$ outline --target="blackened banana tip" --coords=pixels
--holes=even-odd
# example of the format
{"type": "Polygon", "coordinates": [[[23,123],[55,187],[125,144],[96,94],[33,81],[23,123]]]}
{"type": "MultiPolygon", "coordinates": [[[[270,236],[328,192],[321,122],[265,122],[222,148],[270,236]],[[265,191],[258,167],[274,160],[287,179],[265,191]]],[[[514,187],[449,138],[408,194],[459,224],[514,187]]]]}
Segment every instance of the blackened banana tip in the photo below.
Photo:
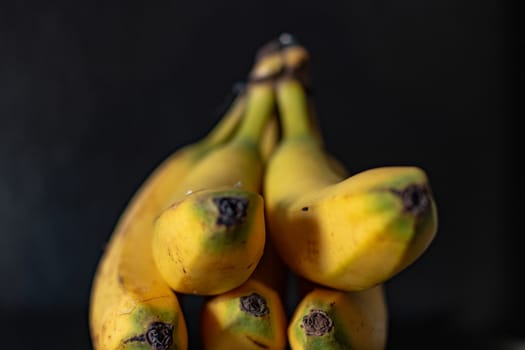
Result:
{"type": "Polygon", "coordinates": [[[405,211],[417,216],[417,215],[421,214],[426,211],[429,207],[431,202],[430,192],[426,186],[422,185],[413,184],[408,186],[401,190],[394,191],[394,193],[400,197],[405,211]]]}
{"type": "Polygon", "coordinates": [[[257,293],[252,293],[247,296],[240,296],[240,309],[245,312],[253,316],[260,317],[265,315],[269,313],[269,310],[266,301],[262,296],[257,293]]]}
{"type": "Polygon", "coordinates": [[[173,341],[172,334],[174,327],[170,324],[162,322],[155,322],[150,325],[146,334],[146,340],[151,347],[155,350],[167,350],[171,346],[173,341]]]}
{"type": "Polygon", "coordinates": [[[308,336],[321,336],[327,333],[332,329],[333,325],[333,321],[325,311],[316,309],[312,309],[308,314],[303,317],[300,325],[304,330],[305,334],[308,336]]]}
{"type": "Polygon", "coordinates": [[[217,198],[214,198],[213,201],[216,206],[218,210],[218,216],[216,222],[217,225],[223,225],[229,227],[242,223],[246,217],[249,203],[249,200],[245,198],[233,197],[221,197],[217,198]]]}
{"type": "Polygon", "coordinates": [[[172,345],[173,341],[172,332],[173,334],[174,326],[168,323],[162,322],[152,322],[147,329],[146,333],[135,336],[124,341],[124,344],[136,342],[142,343],[147,342],[153,350],[167,350],[172,345]]]}

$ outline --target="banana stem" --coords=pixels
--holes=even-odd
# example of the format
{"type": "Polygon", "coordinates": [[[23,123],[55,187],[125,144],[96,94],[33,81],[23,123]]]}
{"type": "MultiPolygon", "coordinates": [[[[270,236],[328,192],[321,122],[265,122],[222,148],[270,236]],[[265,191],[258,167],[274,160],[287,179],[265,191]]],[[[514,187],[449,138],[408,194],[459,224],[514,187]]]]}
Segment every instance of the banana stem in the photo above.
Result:
{"type": "Polygon", "coordinates": [[[299,137],[313,137],[310,125],[310,121],[307,96],[304,88],[300,82],[292,78],[287,78],[280,81],[277,86],[277,93],[278,107],[280,114],[281,121],[283,129],[283,139],[287,140],[299,137]]]}
{"type": "Polygon", "coordinates": [[[243,115],[244,110],[246,102],[246,97],[243,95],[238,95],[235,99],[226,112],[224,116],[221,120],[209,133],[205,138],[205,143],[212,145],[215,145],[224,141],[233,134],[234,129],[237,127],[243,115]]]}
{"type": "Polygon", "coordinates": [[[272,114],[274,103],[274,92],[270,82],[254,82],[249,85],[247,95],[246,108],[244,118],[232,142],[238,142],[250,144],[257,148],[265,126],[272,114]]]}

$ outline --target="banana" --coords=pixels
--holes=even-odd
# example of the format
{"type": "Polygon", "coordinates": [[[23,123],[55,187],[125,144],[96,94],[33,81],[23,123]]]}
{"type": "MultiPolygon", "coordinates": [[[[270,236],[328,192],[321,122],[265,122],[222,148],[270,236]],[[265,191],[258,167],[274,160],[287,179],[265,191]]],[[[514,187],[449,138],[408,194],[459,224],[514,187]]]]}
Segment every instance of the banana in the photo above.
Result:
{"type": "Polygon", "coordinates": [[[260,147],[260,152],[264,164],[268,160],[275,149],[279,139],[280,139],[280,133],[278,121],[276,115],[272,116],[265,129],[261,138],[260,147]]]}
{"type": "MultiPolygon", "coordinates": [[[[289,39],[289,34],[282,34],[278,40],[285,41],[286,45],[282,44],[284,47],[281,52],[284,67],[283,71],[297,78],[307,90],[311,84],[310,69],[309,71],[310,61],[310,55],[306,48],[298,44],[297,39],[293,37],[289,39]]],[[[315,111],[313,99],[311,94],[307,94],[307,104],[309,128],[311,135],[317,142],[319,147],[323,147],[324,141],[318,119],[315,111]]],[[[347,170],[341,162],[330,154],[326,153],[325,156],[333,172],[345,179],[348,175],[347,170]]]]}
{"type": "Polygon", "coordinates": [[[156,223],[152,243],[153,258],[160,273],[173,290],[184,294],[213,295],[222,293],[240,286],[251,275],[262,255],[265,241],[264,206],[260,190],[263,167],[262,157],[260,151],[260,138],[266,124],[272,114],[274,105],[274,94],[272,80],[260,77],[271,74],[280,61],[279,56],[269,55],[257,62],[252,73],[252,79],[247,88],[246,112],[238,131],[231,141],[217,148],[196,165],[190,176],[181,181],[179,197],[173,205],[161,213],[156,223]]]}
{"type": "Polygon", "coordinates": [[[363,290],[383,282],[416,260],[426,249],[435,235],[437,227],[437,213],[426,174],[421,169],[414,167],[386,167],[368,170],[344,179],[335,169],[311,129],[308,113],[308,105],[304,88],[291,74],[279,80],[276,87],[277,101],[283,132],[282,141],[268,163],[265,174],[264,195],[268,226],[280,255],[291,270],[303,277],[322,285],[347,291],[363,290]]]}
{"type": "Polygon", "coordinates": [[[189,174],[194,165],[213,148],[229,139],[237,127],[243,113],[245,102],[244,96],[240,95],[218,125],[202,140],[179,150],[163,162],[145,182],[131,200],[116,226],[96,272],[92,287],[90,303],[90,327],[94,348],[98,350],[127,349],[145,349],[162,350],[187,348],[187,333],[185,321],[177,297],[163,280],[157,271],[150,251],[153,222],[157,215],[173,201],[173,195],[180,181],[189,174]]]}
{"type": "MultiPolygon", "coordinates": [[[[258,349],[262,348],[277,349],[283,349],[286,344],[286,321],[284,307],[282,301],[285,291],[287,272],[270,239],[265,239],[264,253],[255,270],[248,280],[239,287],[231,291],[205,299],[201,315],[201,331],[204,349],[258,349]],[[253,308],[247,309],[247,300],[259,301],[255,306],[266,307],[268,313],[259,317],[253,308]]],[[[260,142],[260,151],[264,162],[269,159],[279,140],[279,129],[277,117],[273,116],[266,126],[260,142]]]]}
{"type": "Polygon", "coordinates": [[[387,311],[382,284],[366,290],[357,292],[347,292],[319,287],[306,294],[296,308],[288,328],[288,338],[292,350],[341,350],[345,349],[368,350],[380,350],[385,348],[387,337],[387,311]]]}
{"type": "Polygon", "coordinates": [[[201,327],[204,349],[208,350],[235,349],[284,349],[286,345],[286,332],[287,326],[285,312],[281,297],[284,293],[285,277],[285,270],[267,239],[267,245],[263,256],[252,276],[241,286],[231,291],[212,297],[205,301],[201,316],[201,327]]]}
{"type": "Polygon", "coordinates": [[[254,270],[262,254],[265,238],[263,201],[261,196],[254,191],[225,187],[218,189],[204,190],[193,193],[161,214],[155,225],[153,244],[153,254],[160,273],[172,289],[180,293],[200,295],[215,295],[232,289],[243,283],[254,270]]]}

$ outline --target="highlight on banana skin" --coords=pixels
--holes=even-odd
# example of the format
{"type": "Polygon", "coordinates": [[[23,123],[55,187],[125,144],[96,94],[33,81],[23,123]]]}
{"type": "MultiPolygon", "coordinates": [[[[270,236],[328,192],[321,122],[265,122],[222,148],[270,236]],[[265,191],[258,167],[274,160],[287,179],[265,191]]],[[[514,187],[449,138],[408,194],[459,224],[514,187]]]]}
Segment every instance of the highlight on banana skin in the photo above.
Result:
{"type": "Polygon", "coordinates": [[[137,349],[150,350],[194,349],[198,344],[205,349],[385,349],[388,344],[388,309],[383,284],[414,263],[429,247],[437,232],[437,209],[426,172],[417,166],[387,166],[349,174],[344,165],[325,148],[319,120],[330,116],[317,116],[311,90],[310,53],[294,36],[285,33],[264,45],[256,52],[245,83],[235,85],[234,93],[214,125],[200,140],[175,151],[160,164],[136,191],[114,228],[94,276],[90,299],[89,322],[93,346],[97,350],[137,349]],[[183,313],[186,294],[201,297],[202,307],[188,315],[183,313]],[[288,289],[290,277],[300,282],[295,294],[288,289]],[[199,339],[189,339],[190,329],[200,333],[199,339]],[[293,305],[295,309],[286,311],[285,305],[293,305]]]}

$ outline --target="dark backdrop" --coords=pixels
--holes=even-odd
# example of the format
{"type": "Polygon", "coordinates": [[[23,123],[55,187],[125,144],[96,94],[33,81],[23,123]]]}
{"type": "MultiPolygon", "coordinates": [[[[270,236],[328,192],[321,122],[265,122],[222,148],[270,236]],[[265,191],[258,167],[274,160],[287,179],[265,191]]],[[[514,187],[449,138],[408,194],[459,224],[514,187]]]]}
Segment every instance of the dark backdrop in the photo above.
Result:
{"type": "Polygon", "coordinates": [[[354,172],[382,165],[419,165],[428,172],[439,208],[440,224],[438,235],[430,249],[418,262],[386,284],[391,317],[390,348],[489,348],[525,339],[524,307],[519,275],[523,276],[521,210],[523,145],[518,137],[523,126],[517,119],[515,78],[517,69],[512,40],[514,9],[506,2],[494,0],[368,1],[327,1],[322,2],[278,1],[195,1],[107,2],[81,1],[14,1],[0,6],[0,335],[3,346],[18,344],[18,348],[90,349],[86,315],[91,281],[103,247],[127,201],[146,176],[172,151],[203,136],[218,117],[213,113],[234,82],[246,76],[256,49],[285,30],[294,33],[312,53],[314,93],[327,148],[354,172]]]}

